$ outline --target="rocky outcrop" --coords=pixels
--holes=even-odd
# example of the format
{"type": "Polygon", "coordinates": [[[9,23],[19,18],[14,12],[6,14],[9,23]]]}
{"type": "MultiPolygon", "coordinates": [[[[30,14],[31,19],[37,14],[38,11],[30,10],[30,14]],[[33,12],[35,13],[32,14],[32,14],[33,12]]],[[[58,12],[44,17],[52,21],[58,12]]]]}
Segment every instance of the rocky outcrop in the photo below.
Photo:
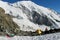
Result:
{"type": "Polygon", "coordinates": [[[43,25],[43,24],[48,26],[51,26],[53,24],[50,22],[50,19],[48,19],[47,16],[42,14],[41,16],[39,13],[36,12],[36,11],[33,11],[32,17],[33,19],[30,19],[30,21],[34,22],[35,23],[39,25],[43,25]],[[43,15],[43,16],[42,16],[43,15]]]}
{"type": "Polygon", "coordinates": [[[5,10],[0,7],[0,32],[2,32],[0,34],[4,33],[3,34],[7,33],[5,32],[12,33],[18,33],[18,29],[20,32],[20,29],[17,24],[14,23],[11,17],[12,16],[10,16],[6,14],[5,15],[5,10]]]}

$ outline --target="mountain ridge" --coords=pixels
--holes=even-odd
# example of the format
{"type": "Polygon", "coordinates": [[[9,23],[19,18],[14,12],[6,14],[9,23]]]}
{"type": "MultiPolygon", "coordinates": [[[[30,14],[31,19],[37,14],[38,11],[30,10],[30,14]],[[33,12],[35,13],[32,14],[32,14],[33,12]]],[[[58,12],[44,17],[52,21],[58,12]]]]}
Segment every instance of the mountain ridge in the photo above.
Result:
{"type": "Polygon", "coordinates": [[[55,15],[58,13],[53,10],[40,6],[30,1],[22,1],[12,4],[10,4],[6,2],[0,1],[0,8],[1,6],[4,10],[5,8],[6,14],[12,15],[10,16],[13,16],[12,19],[20,28],[21,30],[26,31],[36,31],[38,29],[42,29],[40,30],[45,31],[46,27],[49,31],[49,29],[54,28],[60,28],[60,24],[59,26],[60,23],[56,21],[56,20],[60,21],[60,20],[59,16],[55,15]],[[7,8],[6,9],[6,7],[7,7],[7,8]]]}

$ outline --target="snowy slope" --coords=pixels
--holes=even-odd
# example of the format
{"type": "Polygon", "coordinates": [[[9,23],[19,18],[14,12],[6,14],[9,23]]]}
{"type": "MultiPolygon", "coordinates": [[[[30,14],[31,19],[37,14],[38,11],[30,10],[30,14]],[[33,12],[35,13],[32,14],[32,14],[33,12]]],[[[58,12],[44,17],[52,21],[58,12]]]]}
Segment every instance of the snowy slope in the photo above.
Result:
{"type": "Polygon", "coordinates": [[[60,18],[60,13],[58,14],[57,14],[60,18]]]}
{"type": "Polygon", "coordinates": [[[60,33],[56,33],[54,34],[45,35],[39,36],[19,36],[9,37],[11,38],[4,36],[6,37],[0,36],[0,40],[60,40],[60,33]]]}
{"type": "Polygon", "coordinates": [[[56,15],[58,13],[54,11],[55,11],[48,8],[46,8],[42,6],[40,6],[30,1],[21,1],[13,4],[7,3],[7,2],[0,1],[0,7],[2,7],[3,9],[5,9],[6,12],[6,14],[9,14],[9,15],[14,16],[12,19],[13,19],[14,22],[17,23],[17,25],[19,25],[21,30],[23,30],[23,31],[34,31],[38,29],[40,29],[44,31],[46,27],[48,28],[48,31],[50,28],[60,28],[60,25],[59,25],[60,23],[58,22],[57,21],[60,21],[60,19],[59,16],[56,15]],[[56,20],[58,20],[56,21],[56,20]],[[47,20],[47,21],[46,21],[47,20]]]}

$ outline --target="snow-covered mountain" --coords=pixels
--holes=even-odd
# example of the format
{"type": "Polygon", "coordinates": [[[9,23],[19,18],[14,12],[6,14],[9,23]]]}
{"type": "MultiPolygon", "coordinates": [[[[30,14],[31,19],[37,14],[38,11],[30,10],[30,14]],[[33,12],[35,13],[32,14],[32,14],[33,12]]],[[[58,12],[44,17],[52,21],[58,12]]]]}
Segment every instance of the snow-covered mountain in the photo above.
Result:
{"type": "Polygon", "coordinates": [[[58,14],[57,14],[60,18],[60,13],[58,14]]]}
{"type": "Polygon", "coordinates": [[[60,22],[60,19],[58,15],[56,14],[58,13],[53,10],[49,8],[46,8],[42,6],[40,6],[31,1],[21,1],[14,3],[13,4],[1,1],[0,2],[0,8],[1,6],[4,10],[5,9],[6,12],[4,13],[11,15],[14,22],[19,26],[20,26],[20,30],[27,31],[34,31],[38,29],[40,29],[44,31],[47,27],[49,31],[50,28],[60,28],[60,24],[59,26],[60,22]]]}

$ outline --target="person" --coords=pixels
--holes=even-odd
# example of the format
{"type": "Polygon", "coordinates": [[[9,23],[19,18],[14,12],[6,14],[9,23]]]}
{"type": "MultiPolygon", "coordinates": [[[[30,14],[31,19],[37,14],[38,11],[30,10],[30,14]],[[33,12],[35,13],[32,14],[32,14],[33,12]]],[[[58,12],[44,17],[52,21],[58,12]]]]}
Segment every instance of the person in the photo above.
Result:
{"type": "Polygon", "coordinates": [[[46,26],[45,31],[48,31],[47,27],[46,26]]]}

